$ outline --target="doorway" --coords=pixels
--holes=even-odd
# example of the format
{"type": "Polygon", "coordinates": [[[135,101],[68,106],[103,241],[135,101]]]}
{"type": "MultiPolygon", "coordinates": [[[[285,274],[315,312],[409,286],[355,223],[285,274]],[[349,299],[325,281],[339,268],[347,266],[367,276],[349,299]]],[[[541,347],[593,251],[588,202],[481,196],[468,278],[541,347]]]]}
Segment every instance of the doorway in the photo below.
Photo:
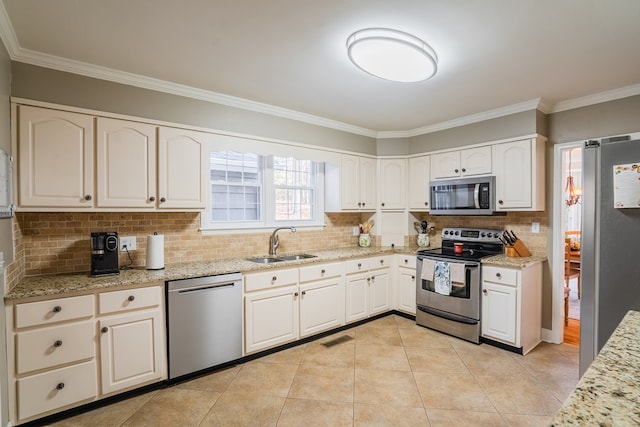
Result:
{"type": "Polygon", "coordinates": [[[554,286],[554,295],[560,296],[562,302],[560,316],[561,333],[558,337],[558,342],[579,346],[581,285],[580,278],[580,247],[582,224],[582,143],[561,144],[557,149],[557,179],[555,183],[556,188],[554,202],[557,214],[553,216],[557,223],[554,234],[554,248],[558,248],[556,260],[558,275],[558,286],[554,286]]]}

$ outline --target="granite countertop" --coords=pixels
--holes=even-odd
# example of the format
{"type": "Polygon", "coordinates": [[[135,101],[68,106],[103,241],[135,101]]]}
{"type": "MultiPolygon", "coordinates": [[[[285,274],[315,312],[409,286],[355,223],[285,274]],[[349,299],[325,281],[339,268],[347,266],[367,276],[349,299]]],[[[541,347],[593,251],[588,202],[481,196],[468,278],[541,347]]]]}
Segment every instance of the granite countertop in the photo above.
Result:
{"type": "MultiPolygon", "coordinates": [[[[327,262],[383,254],[392,254],[396,253],[416,255],[417,247],[372,247],[368,248],[354,247],[349,247],[307,252],[317,257],[299,260],[264,264],[249,261],[244,258],[233,258],[204,261],[169,264],[162,270],[147,270],[143,267],[121,270],[120,274],[108,276],[92,277],[87,273],[48,275],[26,277],[7,293],[4,300],[10,300],[54,295],[123,286],[133,286],[147,283],[223,274],[235,272],[245,273],[278,268],[296,267],[321,262],[327,262]]],[[[255,257],[267,256],[259,254],[255,257]]]]}
{"type": "Polygon", "coordinates": [[[610,426],[640,426],[640,382],[638,376],[640,369],[640,311],[629,311],[625,316],[591,365],[584,374],[571,394],[554,417],[550,426],[582,426],[587,425],[610,426]]]}
{"type": "Polygon", "coordinates": [[[519,268],[525,268],[532,265],[543,262],[547,260],[546,256],[513,257],[511,257],[502,254],[481,259],[483,265],[489,265],[506,267],[519,268]]]}

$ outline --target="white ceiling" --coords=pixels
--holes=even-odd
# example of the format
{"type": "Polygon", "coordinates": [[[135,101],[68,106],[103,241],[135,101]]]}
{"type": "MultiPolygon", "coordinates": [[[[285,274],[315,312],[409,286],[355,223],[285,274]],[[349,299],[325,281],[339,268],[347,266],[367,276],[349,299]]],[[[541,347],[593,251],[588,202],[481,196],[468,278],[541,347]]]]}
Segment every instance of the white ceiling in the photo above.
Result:
{"type": "Polygon", "coordinates": [[[188,0],[176,1],[136,0],[3,0],[4,10],[0,10],[0,35],[14,60],[207,99],[379,137],[417,134],[468,121],[535,108],[550,112],[640,93],[640,1],[636,0],[188,0]],[[391,83],[363,73],[349,62],[345,49],[346,39],[353,31],[370,26],[394,28],[411,33],[430,43],[439,56],[439,71],[433,79],[418,83],[391,83]]]}

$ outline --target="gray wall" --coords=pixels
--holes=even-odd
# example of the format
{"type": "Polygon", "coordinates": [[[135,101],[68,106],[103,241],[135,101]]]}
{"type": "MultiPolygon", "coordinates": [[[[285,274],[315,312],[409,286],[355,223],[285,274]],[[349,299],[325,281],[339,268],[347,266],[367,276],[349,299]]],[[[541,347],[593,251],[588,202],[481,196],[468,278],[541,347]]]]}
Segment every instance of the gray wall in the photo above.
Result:
{"type": "Polygon", "coordinates": [[[372,155],[376,155],[376,139],[305,123],[298,121],[194,99],[54,70],[22,63],[14,62],[12,66],[12,96],[40,101],[177,123],[271,138],[311,145],[343,150],[372,155]]]}

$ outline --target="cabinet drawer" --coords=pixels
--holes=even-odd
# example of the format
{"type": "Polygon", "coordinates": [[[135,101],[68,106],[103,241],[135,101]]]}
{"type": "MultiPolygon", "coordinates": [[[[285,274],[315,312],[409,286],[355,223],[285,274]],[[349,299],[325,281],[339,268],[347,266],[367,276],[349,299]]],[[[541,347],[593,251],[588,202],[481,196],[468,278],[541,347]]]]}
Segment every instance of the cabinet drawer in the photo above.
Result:
{"type": "Polygon", "coordinates": [[[369,260],[369,269],[372,270],[376,269],[383,268],[391,267],[392,261],[392,256],[388,255],[383,255],[385,256],[379,256],[371,257],[369,260]]]}
{"type": "Polygon", "coordinates": [[[365,258],[360,259],[354,259],[345,261],[345,274],[349,274],[367,271],[369,270],[369,259],[365,258]]]}
{"type": "Polygon", "coordinates": [[[153,286],[154,287],[132,289],[119,291],[99,293],[99,314],[105,314],[157,306],[161,304],[162,295],[161,294],[161,287],[153,286]]]}
{"type": "Polygon", "coordinates": [[[15,309],[15,327],[20,328],[32,326],[43,325],[64,321],[92,317],[94,314],[94,297],[91,295],[53,299],[44,301],[16,304],[15,309]]]}
{"type": "Polygon", "coordinates": [[[283,270],[273,270],[257,273],[248,274],[244,276],[245,286],[245,291],[250,291],[273,288],[281,286],[292,285],[298,283],[298,269],[285,269],[283,270]]]}
{"type": "Polygon", "coordinates": [[[95,360],[87,362],[27,377],[17,381],[18,418],[23,419],[85,400],[96,397],[96,380],[97,376],[95,360]]]}
{"type": "Polygon", "coordinates": [[[344,268],[344,263],[338,262],[339,263],[322,264],[300,267],[299,272],[299,279],[301,283],[306,282],[323,279],[340,276],[343,274],[344,268]]]}
{"type": "Polygon", "coordinates": [[[416,268],[416,255],[397,255],[398,265],[399,267],[416,268]]]}
{"type": "Polygon", "coordinates": [[[19,374],[94,357],[94,323],[90,321],[61,325],[18,333],[16,335],[16,369],[19,374]]]}
{"type": "Polygon", "coordinates": [[[501,267],[485,266],[482,269],[482,280],[511,286],[517,286],[518,282],[518,270],[501,267]]]}

